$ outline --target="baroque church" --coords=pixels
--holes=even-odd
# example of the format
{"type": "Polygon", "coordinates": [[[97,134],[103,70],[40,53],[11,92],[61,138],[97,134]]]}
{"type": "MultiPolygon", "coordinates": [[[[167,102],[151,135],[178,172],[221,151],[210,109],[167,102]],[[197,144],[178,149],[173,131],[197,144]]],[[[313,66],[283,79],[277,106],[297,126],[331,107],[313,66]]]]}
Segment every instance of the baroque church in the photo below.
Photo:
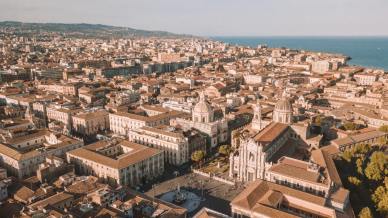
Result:
{"type": "MultiPolygon", "coordinates": [[[[289,99],[284,94],[281,99],[275,105],[272,116],[272,121],[262,120],[262,109],[260,104],[258,101],[253,107],[254,115],[251,124],[242,129],[238,130],[238,134],[234,134],[235,139],[232,138],[232,146],[234,147],[235,151],[230,154],[230,163],[229,176],[239,181],[247,182],[265,178],[265,171],[282,156],[287,156],[293,154],[301,140],[302,137],[293,130],[293,108],[289,99]]],[[[307,131],[305,127],[303,131],[307,131]]]]}
{"type": "Polygon", "coordinates": [[[214,110],[207,100],[203,92],[199,93],[199,101],[195,106],[192,111],[192,115],[191,119],[179,118],[174,119],[175,125],[179,125],[182,129],[192,129],[190,128],[196,129],[208,136],[208,144],[213,148],[222,143],[226,142],[228,139],[228,127],[227,120],[223,117],[216,118],[214,110]]]}

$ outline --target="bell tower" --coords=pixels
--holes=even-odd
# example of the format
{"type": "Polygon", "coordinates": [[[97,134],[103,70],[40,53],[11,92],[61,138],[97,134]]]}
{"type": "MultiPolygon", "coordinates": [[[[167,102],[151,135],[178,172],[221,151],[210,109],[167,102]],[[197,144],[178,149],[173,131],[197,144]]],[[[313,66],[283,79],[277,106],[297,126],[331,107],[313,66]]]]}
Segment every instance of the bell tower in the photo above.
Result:
{"type": "Polygon", "coordinates": [[[259,131],[264,128],[264,126],[262,120],[262,110],[260,102],[259,101],[253,106],[254,116],[252,120],[252,129],[259,131]]]}

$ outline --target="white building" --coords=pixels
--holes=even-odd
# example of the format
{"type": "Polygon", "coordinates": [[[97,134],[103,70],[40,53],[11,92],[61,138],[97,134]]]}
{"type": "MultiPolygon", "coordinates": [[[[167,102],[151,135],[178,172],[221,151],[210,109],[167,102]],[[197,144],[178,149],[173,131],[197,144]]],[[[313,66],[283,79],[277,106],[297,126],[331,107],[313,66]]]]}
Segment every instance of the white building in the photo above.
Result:
{"type": "Polygon", "coordinates": [[[261,84],[265,82],[267,78],[267,76],[256,74],[245,74],[244,76],[244,80],[246,84],[251,84],[249,85],[256,84],[261,84]]]}
{"type": "Polygon", "coordinates": [[[159,149],[164,151],[165,160],[170,164],[175,165],[180,165],[190,161],[191,153],[197,150],[202,150],[206,151],[206,138],[198,132],[193,130],[186,131],[182,131],[170,126],[147,127],[145,126],[138,129],[130,130],[128,134],[129,141],[132,141],[140,144],[159,149]]]}
{"type": "Polygon", "coordinates": [[[322,73],[320,74],[326,73],[332,69],[332,63],[326,60],[320,60],[322,61],[317,61],[312,63],[312,71],[318,73],[322,73]]]}
{"type": "Polygon", "coordinates": [[[165,109],[166,108],[170,109],[187,113],[191,113],[193,107],[193,103],[186,101],[187,102],[182,102],[171,100],[170,100],[163,102],[162,105],[165,109]]]}
{"type": "Polygon", "coordinates": [[[253,181],[259,178],[264,180],[266,167],[270,166],[270,163],[277,160],[279,151],[284,152],[285,149],[288,152],[292,153],[294,149],[294,139],[297,139],[297,135],[289,125],[292,121],[292,106],[287,98],[283,97],[275,106],[275,109],[273,113],[273,122],[269,123],[262,120],[261,117],[261,107],[259,103],[254,106],[254,116],[251,124],[241,130],[240,134],[238,134],[239,139],[239,147],[237,147],[235,152],[230,155],[230,167],[229,176],[237,179],[241,181],[253,181]]]}
{"type": "Polygon", "coordinates": [[[357,74],[355,75],[354,76],[354,77],[358,85],[369,86],[371,86],[377,79],[377,75],[371,74],[357,74]]]}
{"type": "Polygon", "coordinates": [[[145,116],[132,113],[122,112],[118,112],[113,114],[109,114],[109,124],[111,131],[117,134],[121,135],[126,136],[128,132],[128,130],[142,128],[140,127],[147,126],[152,127],[162,125],[169,125],[170,119],[175,118],[181,115],[183,113],[177,111],[159,112],[152,110],[147,110],[147,115],[145,116]]]}

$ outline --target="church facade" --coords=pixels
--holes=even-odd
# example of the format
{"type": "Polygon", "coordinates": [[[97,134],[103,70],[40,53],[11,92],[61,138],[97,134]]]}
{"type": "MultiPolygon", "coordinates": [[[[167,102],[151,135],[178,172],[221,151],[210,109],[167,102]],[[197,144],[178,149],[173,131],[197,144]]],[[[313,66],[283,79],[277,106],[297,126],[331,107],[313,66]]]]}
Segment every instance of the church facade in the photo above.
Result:
{"type": "Polygon", "coordinates": [[[285,154],[294,152],[295,146],[298,136],[291,127],[293,119],[293,110],[292,105],[286,97],[282,97],[275,106],[273,113],[273,118],[272,122],[266,122],[262,120],[261,109],[260,102],[253,106],[254,116],[251,124],[240,130],[239,139],[239,146],[235,147],[235,151],[231,153],[229,161],[230,161],[229,176],[239,181],[247,182],[265,178],[265,174],[266,168],[270,167],[272,163],[285,154]]]}

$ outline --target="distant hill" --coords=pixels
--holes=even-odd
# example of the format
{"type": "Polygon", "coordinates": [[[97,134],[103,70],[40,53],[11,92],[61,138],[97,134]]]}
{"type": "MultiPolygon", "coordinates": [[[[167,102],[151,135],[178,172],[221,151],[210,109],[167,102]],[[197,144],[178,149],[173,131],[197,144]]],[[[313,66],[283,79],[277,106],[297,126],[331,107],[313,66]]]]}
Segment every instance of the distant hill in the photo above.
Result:
{"type": "Polygon", "coordinates": [[[12,21],[4,21],[0,23],[0,28],[13,28],[21,33],[28,34],[47,32],[54,32],[68,35],[69,36],[97,37],[154,37],[191,37],[188,35],[176,34],[164,31],[152,31],[135,29],[127,27],[120,27],[98,24],[89,24],[83,23],[75,24],[53,23],[28,23],[12,21]]]}

